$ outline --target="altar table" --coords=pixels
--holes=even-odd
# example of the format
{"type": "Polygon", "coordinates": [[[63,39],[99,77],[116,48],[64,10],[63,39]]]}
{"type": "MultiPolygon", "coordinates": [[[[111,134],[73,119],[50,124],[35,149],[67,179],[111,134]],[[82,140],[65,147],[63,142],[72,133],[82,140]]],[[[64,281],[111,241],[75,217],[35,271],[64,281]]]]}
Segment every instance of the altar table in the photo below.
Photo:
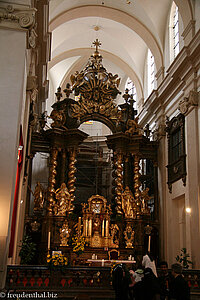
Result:
{"type": "Polygon", "coordinates": [[[97,259],[88,259],[87,261],[88,263],[97,264],[101,263],[101,266],[110,265],[115,264],[113,263],[118,264],[133,264],[137,262],[134,260],[121,260],[117,259],[117,260],[97,259]]]}

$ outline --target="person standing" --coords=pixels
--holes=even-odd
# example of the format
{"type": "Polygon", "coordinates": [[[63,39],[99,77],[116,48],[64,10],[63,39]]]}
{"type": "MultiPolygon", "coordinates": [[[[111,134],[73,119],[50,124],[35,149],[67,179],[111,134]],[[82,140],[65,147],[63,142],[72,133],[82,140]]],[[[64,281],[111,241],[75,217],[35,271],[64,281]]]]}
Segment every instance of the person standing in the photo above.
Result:
{"type": "Polygon", "coordinates": [[[169,290],[171,283],[173,279],[173,276],[168,271],[168,265],[166,261],[161,261],[159,265],[160,269],[159,277],[158,278],[160,289],[160,300],[170,300],[169,295],[169,290]]]}
{"type": "Polygon", "coordinates": [[[153,258],[150,254],[149,252],[148,254],[147,254],[143,256],[142,265],[145,268],[150,268],[156,277],[158,277],[157,274],[155,262],[153,258]]]}
{"type": "Polygon", "coordinates": [[[169,296],[171,300],[189,300],[190,298],[190,291],[189,287],[187,283],[182,275],[182,266],[178,263],[174,263],[176,264],[172,264],[171,268],[172,272],[172,274],[174,278],[171,283],[169,292],[169,296]]]}

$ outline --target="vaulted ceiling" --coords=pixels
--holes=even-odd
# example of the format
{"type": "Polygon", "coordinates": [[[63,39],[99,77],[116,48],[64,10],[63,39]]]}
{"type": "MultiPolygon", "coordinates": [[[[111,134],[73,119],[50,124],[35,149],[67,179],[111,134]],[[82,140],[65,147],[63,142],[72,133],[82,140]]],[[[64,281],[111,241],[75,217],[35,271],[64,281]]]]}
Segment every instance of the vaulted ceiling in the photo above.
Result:
{"type": "MultiPolygon", "coordinates": [[[[109,72],[116,73],[121,77],[121,88],[123,88],[127,78],[130,76],[136,87],[139,100],[144,97],[143,91],[144,83],[144,68],[148,47],[154,55],[157,72],[163,65],[164,59],[165,37],[168,24],[172,0],[77,0],[50,0],[50,31],[52,32],[51,61],[49,64],[49,76],[52,92],[56,90],[59,85],[64,86],[69,80],[70,74],[81,70],[94,50],[91,47],[94,40],[98,38],[101,43],[100,52],[103,57],[103,64],[109,72]]],[[[188,0],[175,0],[181,13],[183,7],[188,9],[182,13],[183,23],[187,24],[187,20],[191,20],[191,8],[188,0]]]]}

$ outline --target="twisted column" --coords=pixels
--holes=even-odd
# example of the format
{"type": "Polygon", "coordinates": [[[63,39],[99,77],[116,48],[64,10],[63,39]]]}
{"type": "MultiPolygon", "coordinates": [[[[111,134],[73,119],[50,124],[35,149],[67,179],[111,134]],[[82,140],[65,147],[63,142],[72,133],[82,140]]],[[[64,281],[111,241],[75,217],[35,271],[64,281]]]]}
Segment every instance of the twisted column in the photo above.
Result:
{"type": "MultiPolygon", "coordinates": [[[[68,188],[71,198],[71,203],[74,201],[75,197],[74,192],[75,194],[76,186],[75,188],[76,176],[75,178],[76,169],[75,165],[77,161],[76,158],[76,153],[75,149],[70,149],[69,152],[70,156],[69,157],[69,164],[68,181],[68,188]]],[[[71,204],[71,207],[70,211],[74,210],[73,209],[73,207],[71,204]]]]}
{"type": "Polygon", "coordinates": [[[140,195],[140,191],[139,189],[140,185],[139,176],[140,176],[139,169],[140,169],[139,164],[140,159],[139,156],[135,155],[134,160],[134,192],[135,192],[134,194],[137,206],[137,215],[140,215],[141,208],[140,195]]]}
{"type": "Polygon", "coordinates": [[[57,163],[58,149],[54,148],[51,149],[50,158],[50,167],[49,176],[48,193],[48,206],[47,211],[48,209],[48,214],[51,215],[53,214],[53,209],[55,201],[54,200],[54,195],[55,191],[54,187],[56,182],[55,176],[56,178],[57,170],[56,172],[57,163]]]}
{"type": "Polygon", "coordinates": [[[121,153],[119,153],[118,155],[117,153],[116,170],[116,187],[115,191],[116,193],[116,208],[117,214],[122,214],[122,209],[121,196],[123,188],[123,172],[122,161],[122,157],[123,157],[121,153]]]}

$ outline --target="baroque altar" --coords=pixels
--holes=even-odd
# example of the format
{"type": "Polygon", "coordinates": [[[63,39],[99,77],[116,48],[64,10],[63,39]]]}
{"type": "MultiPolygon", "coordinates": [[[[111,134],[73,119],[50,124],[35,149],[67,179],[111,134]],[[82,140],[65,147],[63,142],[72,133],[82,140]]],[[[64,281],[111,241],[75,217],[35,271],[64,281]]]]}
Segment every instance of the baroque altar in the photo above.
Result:
{"type": "MultiPolygon", "coordinates": [[[[86,262],[95,251],[101,259],[107,258],[109,249],[118,249],[121,260],[126,259],[130,253],[139,259],[148,246],[149,236],[152,243],[152,250],[158,255],[156,246],[158,237],[157,160],[157,142],[151,141],[149,127],[141,128],[134,107],[134,101],[127,89],[123,96],[124,104],[116,105],[116,96],[120,94],[119,87],[120,80],[117,75],[107,72],[102,63],[102,57],[99,52],[100,43],[96,39],[94,53],[90,58],[85,68],[81,71],[71,75],[71,86],[69,82],[63,90],[59,87],[56,93],[56,102],[52,105],[51,120],[51,127],[46,127],[47,120],[44,115],[39,118],[40,122],[34,125],[31,142],[31,156],[30,166],[34,159],[34,156],[41,152],[48,155],[48,177],[44,185],[38,180],[34,191],[29,187],[27,194],[26,222],[25,229],[35,240],[44,258],[47,252],[56,249],[66,253],[70,258],[74,258],[72,240],[76,237],[77,242],[84,240],[84,252],[82,256],[86,262]],[[101,166],[101,172],[97,170],[96,176],[99,180],[96,184],[99,193],[90,193],[90,189],[83,189],[87,177],[92,176],[88,170],[93,163],[93,150],[88,151],[87,134],[79,129],[80,124],[90,120],[98,121],[104,124],[111,130],[112,134],[106,136],[106,147],[112,154],[111,159],[104,159],[101,148],[96,147],[95,157],[99,157],[95,165],[101,166]],[[77,172],[81,167],[86,165],[85,173],[77,172]],[[106,181],[102,172],[108,169],[112,171],[106,171],[106,181]],[[107,186],[106,193],[103,187],[107,186]],[[75,95],[70,98],[71,93],[75,95]],[[33,210],[30,214],[32,204],[33,210]]],[[[32,168],[29,168],[29,181],[31,185],[32,168]]]]}

